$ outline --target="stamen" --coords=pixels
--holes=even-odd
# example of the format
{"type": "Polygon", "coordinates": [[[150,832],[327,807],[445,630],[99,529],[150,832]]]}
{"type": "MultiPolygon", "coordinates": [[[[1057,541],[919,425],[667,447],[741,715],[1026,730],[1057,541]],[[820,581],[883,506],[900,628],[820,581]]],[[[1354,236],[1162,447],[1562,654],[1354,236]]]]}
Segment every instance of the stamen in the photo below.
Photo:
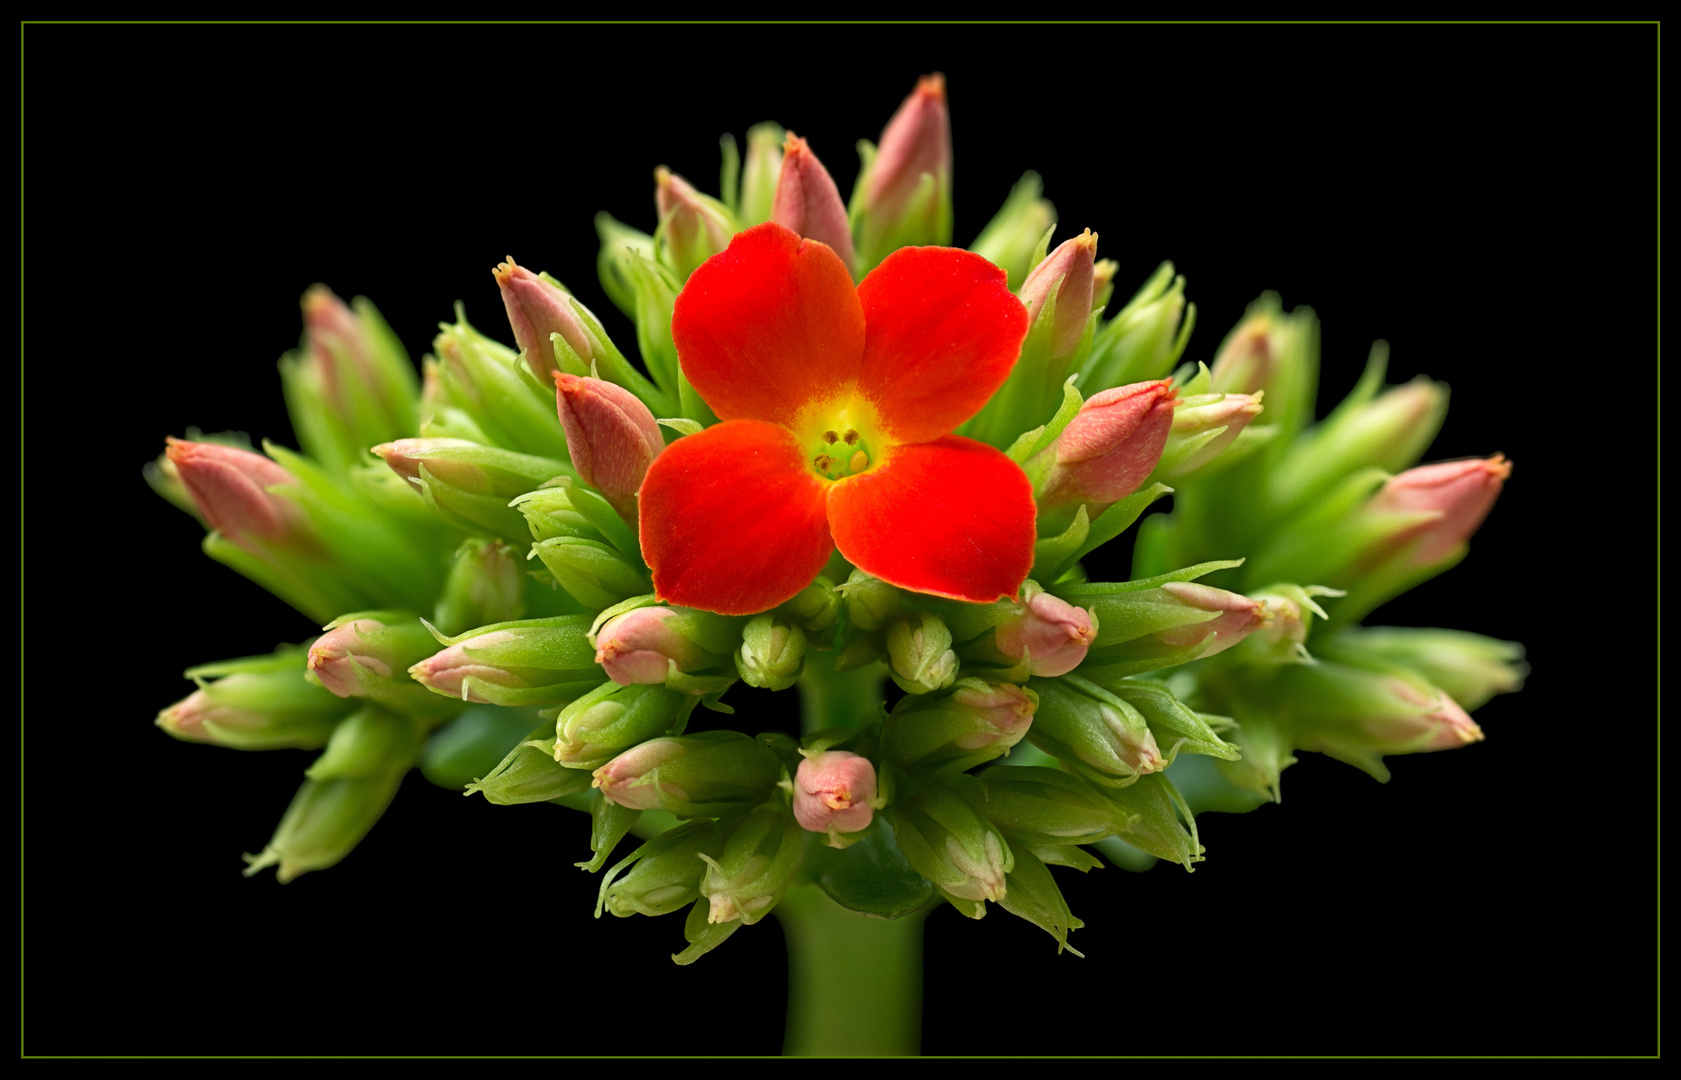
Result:
{"type": "Polygon", "coordinates": [[[820,472],[827,473],[834,467],[835,461],[826,454],[819,454],[814,460],[814,465],[820,472]]]}
{"type": "Polygon", "coordinates": [[[859,450],[852,455],[848,463],[849,472],[856,473],[863,471],[869,465],[869,459],[867,454],[863,450],[859,450]]]}
{"type": "MultiPolygon", "coordinates": [[[[849,429],[844,436],[844,442],[850,446],[856,444],[859,438],[858,432],[849,429]]],[[[830,442],[835,441],[831,437],[830,442]]]]}
{"type": "Polygon", "coordinates": [[[838,436],[833,430],[825,432],[824,438],[828,444],[832,445],[838,441],[838,436]]]}

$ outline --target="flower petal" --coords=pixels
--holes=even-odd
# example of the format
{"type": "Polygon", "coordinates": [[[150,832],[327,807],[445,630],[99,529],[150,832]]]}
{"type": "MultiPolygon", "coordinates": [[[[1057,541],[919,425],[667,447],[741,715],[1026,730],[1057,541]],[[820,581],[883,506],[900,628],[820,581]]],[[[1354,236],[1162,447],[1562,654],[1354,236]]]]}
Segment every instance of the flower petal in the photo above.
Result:
{"type": "Polygon", "coordinates": [[[942,436],[975,414],[1005,381],[1018,356],[1029,326],[1025,306],[1009,292],[1005,272],[979,255],[948,247],[903,248],[884,259],[857,287],[867,329],[860,389],[876,406],[888,431],[900,443],[923,443],[942,436]]]}
{"type": "Polygon", "coordinates": [[[750,614],[768,609],[793,597],[817,576],[833,549],[825,514],[825,482],[812,473],[794,437],[780,426],[749,419],[723,423],[674,441],[651,465],[638,495],[642,553],[652,570],[656,594],[663,601],[725,614],[750,614]]]}
{"type": "Polygon", "coordinates": [[[675,302],[672,333],[685,376],[719,417],[789,423],[808,402],[829,397],[857,379],[865,340],[864,316],[846,264],[826,244],[802,238],[778,223],[767,222],[734,237],[727,250],[706,261],[690,277],[675,302]]]}
{"type": "Polygon", "coordinates": [[[1035,536],[1035,510],[1031,486],[1021,469],[997,449],[967,438],[950,435],[931,442],[892,447],[877,468],[837,482],[829,493],[829,519],[834,541],[848,560],[868,573],[906,589],[974,602],[989,602],[1015,594],[1032,567],[1035,536]]]}

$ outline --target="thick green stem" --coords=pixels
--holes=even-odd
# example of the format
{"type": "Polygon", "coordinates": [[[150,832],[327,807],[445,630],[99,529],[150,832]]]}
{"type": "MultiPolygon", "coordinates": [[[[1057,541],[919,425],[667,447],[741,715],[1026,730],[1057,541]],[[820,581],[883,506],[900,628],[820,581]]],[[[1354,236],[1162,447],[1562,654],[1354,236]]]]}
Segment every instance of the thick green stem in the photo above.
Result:
{"type": "Polygon", "coordinates": [[[883,682],[886,677],[885,666],[878,662],[850,671],[837,673],[827,667],[827,657],[820,655],[808,659],[799,682],[802,717],[802,733],[807,734],[834,726],[855,728],[860,727],[883,701],[883,682]]]}
{"type": "Polygon", "coordinates": [[[842,908],[814,885],[792,887],[774,912],[784,927],[789,957],[789,1007],[784,1049],[787,1056],[899,1056],[920,1053],[922,929],[925,911],[894,920],[872,918],[842,908]]]}

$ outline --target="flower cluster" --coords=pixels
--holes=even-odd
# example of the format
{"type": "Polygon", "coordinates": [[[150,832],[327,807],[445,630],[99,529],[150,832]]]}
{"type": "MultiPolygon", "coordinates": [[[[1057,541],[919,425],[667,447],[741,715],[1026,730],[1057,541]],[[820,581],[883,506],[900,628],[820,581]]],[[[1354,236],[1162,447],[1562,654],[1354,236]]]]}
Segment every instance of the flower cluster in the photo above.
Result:
{"type": "Polygon", "coordinates": [[[304,345],[281,364],[301,452],[221,436],[171,440],[147,476],[160,493],[207,524],[206,551],[324,625],[312,642],[187,671],[199,688],[157,719],[174,737],[238,748],[322,750],[252,871],[272,864],[283,881],[342,860],[377,821],[409,768],[500,805],[551,802],[590,814],[584,869],[602,874],[598,916],[687,911],[685,964],[775,909],[790,889],[820,890],[849,910],[896,919],[941,900],[978,919],[991,903],[1040,925],[1064,948],[1076,919],[1047,868],[1201,861],[1195,815],[1277,800],[1283,770],[1311,750],[1385,777],[1384,756],[1457,747],[1483,738],[1469,712],[1523,679],[1519,647],[1463,632],[1362,626],[1377,606],[1458,563],[1512,468],[1502,457],[1418,466],[1445,415],[1445,391],[1427,379],[1386,388],[1381,351],[1349,398],[1318,422],[1315,316],[1264,296],[1206,364],[1181,362],[1195,316],[1169,263],[1122,304],[1090,229],[1052,248],[1054,212],[1029,173],[968,251],[952,248],[951,155],[944,80],[921,81],[871,147],[849,204],[807,140],[768,124],[749,131],[745,155],[728,139],[720,198],[660,167],[651,235],[601,215],[598,269],[608,297],[636,323],[636,364],[560,283],[508,259],[494,270],[514,348],[459,320],[441,332],[418,380],[400,344],[366,300],[347,306],[320,286],[304,297],[304,345]],[[793,694],[785,730],[732,731],[726,694],[738,682],[793,694]],[[1131,581],[1089,581],[1084,561],[1172,491],[1173,510],[1141,521],[1131,581]],[[641,844],[607,867],[629,834],[641,844]]]}

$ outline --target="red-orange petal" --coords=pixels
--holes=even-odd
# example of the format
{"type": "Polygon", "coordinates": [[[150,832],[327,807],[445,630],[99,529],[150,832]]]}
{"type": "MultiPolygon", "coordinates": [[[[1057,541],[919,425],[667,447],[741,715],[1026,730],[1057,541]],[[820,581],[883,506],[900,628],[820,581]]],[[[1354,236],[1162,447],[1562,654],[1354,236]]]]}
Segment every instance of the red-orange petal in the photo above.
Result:
{"type": "Polygon", "coordinates": [[[893,446],[875,469],[837,482],[829,493],[829,523],[835,543],[850,562],[873,575],[908,590],[975,602],[990,602],[1005,596],[1014,597],[1032,567],[1035,537],[1035,509],[1031,486],[1021,469],[1001,452],[981,442],[948,435],[930,443],[893,446]]]}
{"type": "Polygon", "coordinates": [[[977,254],[950,248],[903,248],[884,259],[857,287],[866,325],[861,392],[874,402],[885,426],[897,442],[922,443],[942,436],[975,414],[1005,381],[1020,352],[1029,324],[1025,307],[1008,289],[1005,272],[977,254]]]}
{"type": "Polygon", "coordinates": [[[812,473],[792,434],[776,424],[736,419],[674,441],[650,466],[639,493],[640,542],[660,600],[730,615],[757,613],[789,600],[816,577],[834,549],[825,515],[825,482],[812,473]]]}
{"type": "Polygon", "coordinates": [[[725,250],[696,269],[675,301],[672,333],[683,371],[698,393],[721,419],[753,419],[788,424],[809,401],[826,398],[857,379],[866,338],[863,312],[848,269],[834,250],[815,240],[805,240],[779,223],[767,222],[736,236],[725,250]]]}

